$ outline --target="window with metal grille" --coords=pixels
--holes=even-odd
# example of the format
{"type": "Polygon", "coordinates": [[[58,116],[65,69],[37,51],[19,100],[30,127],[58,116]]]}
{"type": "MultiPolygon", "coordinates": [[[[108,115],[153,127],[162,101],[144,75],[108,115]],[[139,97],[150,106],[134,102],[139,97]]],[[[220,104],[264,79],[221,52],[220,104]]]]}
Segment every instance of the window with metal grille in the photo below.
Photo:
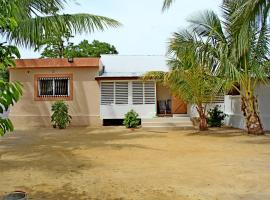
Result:
{"type": "Polygon", "coordinates": [[[156,99],[155,90],[155,83],[153,82],[145,82],[144,85],[144,103],[147,104],[155,104],[156,99]]]}
{"type": "Polygon", "coordinates": [[[115,85],[115,104],[128,104],[128,82],[116,82],[115,85]]]}
{"type": "Polygon", "coordinates": [[[109,105],[114,104],[114,82],[101,82],[101,105],[109,105]]]}
{"type": "Polygon", "coordinates": [[[66,77],[56,78],[58,77],[51,77],[53,78],[48,77],[44,78],[40,77],[39,79],[38,77],[38,97],[68,97],[70,94],[69,88],[69,84],[70,78],[66,77]]]}
{"type": "Polygon", "coordinates": [[[132,97],[133,105],[139,105],[144,103],[143,100],[144,93],[143,92],[143,82],[132,82],[132,97]]]}
{"type": "Polygon", "coordinates": [[[132,82],[132,100],[134,105],[149,104],[155,104],[156,100],[155,83],[153,82],[143,82],[136,81],[132,82]]]}

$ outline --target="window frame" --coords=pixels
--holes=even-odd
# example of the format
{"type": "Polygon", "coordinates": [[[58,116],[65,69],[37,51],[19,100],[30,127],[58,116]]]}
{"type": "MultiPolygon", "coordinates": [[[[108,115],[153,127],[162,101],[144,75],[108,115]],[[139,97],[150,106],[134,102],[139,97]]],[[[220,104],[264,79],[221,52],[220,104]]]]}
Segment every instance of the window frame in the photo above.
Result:
{"type": "Polygon", "coordinates": [[[68,101],[72,101],[73,99],[73,74],[35,74],[34,77],[34,100],[37,101],[54,101],[59,100],[68,101]],[[69,80],[69,96],[49,96],[43,97],[39,96],[39,79],[41,79],[42,78],[68,78],[69,80]]]}
{"type": "Polygon", "coordinates": [[[102,80],[99,82],[100,88],[100,106],[137,106],[152,105],[156,105],[157,103],[157,97],[156,90],[157,90],[155,81],[151,81],[133,80],[123,80],[116,79],[112,80],[102,80]],[[126,104],[117,104],[116,101],[116,95],[117,97],[116,90],[116,84],[120,82],[127,82],[128,84],[128,103],[126,104]],[[104,100],[104,102],[102,98],[104,96],[107,96],[102,93],[102,84],[105,83],[111,83],[113,87],[112,96],[113,99],[112,99],[111,103],[103,103],[107,101],[104,100]],[[135,104],[134,101],[133,90],[133,86],[134,82],[137,82],[142,84],[142,103],[135,104]],[[153,83],[153,90],[154,94],[153,99],[155,101],[150,101],[150,102],[147,100],[151,99],[151,95],[149,96],[146,95],[146,87],[147,83],[153,83]]]}

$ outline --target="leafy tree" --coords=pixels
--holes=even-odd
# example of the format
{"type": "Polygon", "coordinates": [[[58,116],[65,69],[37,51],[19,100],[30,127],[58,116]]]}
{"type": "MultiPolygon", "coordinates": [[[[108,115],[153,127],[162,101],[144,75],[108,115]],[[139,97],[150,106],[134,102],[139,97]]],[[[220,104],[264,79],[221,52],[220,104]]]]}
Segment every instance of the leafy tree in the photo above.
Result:
{"type": "Polygon", "coordinates": [[[204,53],[207,46],[203,41],[199,41],[197,37],[193,33],[186,31],[181,31],[176,33],[175,32],[170,42],[169,49],[169,53],[171,57],[168,64],[171,66],[171,70],[167,73],[163,72],[149,72],[144,75],[144,79],[149,80],[155,80],[162,83],[169,88],[175,96],[180,98],[184,101],[191,104],[195,104],[200,120],[199,129],[203,131],[208,129],[207,124],[206,107],[207,103],[211,103],[217,95],[221,93],[224,83],[223,79],[220,78],[212,73],[212,66],[208,62],[208,57],[204,53]]]}
{"type": "Polygon", "coordinates": [[[41,55],[42,58],[47,58],[76,57],[100,57],[101,54],[119,54],[114,46],[104,42],[101,42],[97,40],[95,40],[91,43],[88,42],[88,40],[84,40],[77,45],[73,45],[75,44],[69,42],[69,37],[64,38],[66,39],[60,38],[57,40],[52,39],[45,48],[41,55]]]}
{"type": "MultiPolygon", "coordinates": [[[[9,83],[8,81],[8,77],[4,76],[6,75],[7,68],[10,66],[14,66],[15,64],[13,59],[16,57],[19,58],[20,56],[18,49],[14,46],[10,45],[5,45],[5,43],[0,43],[0,69],[1,73],[0,80],[0,115],[1,113],[0,120],[0,135],[3,136],[6,132],[11,131],[13,130],[13,126],[11,121],[6,117],[8,116],[4,116],[4,113],[7,112],[9,107],[19,100],[20,96],[22,95],[21,84],[17,82],[9,83]]],[[[0,30],[2,31],[9,30],[13,31],[17,24],[13,17],[7,17],[4,15],[8,13],[10,8],[6,6],[5,11],[4,11],[0,13],[0,30]]]]}

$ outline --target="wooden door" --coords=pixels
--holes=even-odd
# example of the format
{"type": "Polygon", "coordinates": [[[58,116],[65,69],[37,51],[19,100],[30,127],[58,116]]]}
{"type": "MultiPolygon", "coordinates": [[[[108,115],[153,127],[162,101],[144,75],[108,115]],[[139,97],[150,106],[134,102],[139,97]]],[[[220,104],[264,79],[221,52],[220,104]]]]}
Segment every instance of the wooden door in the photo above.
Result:
{"type": "Polygon", "coordinates": [[[185,102],[178,98],[174,97],[172,97],[172,114],[187,114],[187,104],[185,102]]]}

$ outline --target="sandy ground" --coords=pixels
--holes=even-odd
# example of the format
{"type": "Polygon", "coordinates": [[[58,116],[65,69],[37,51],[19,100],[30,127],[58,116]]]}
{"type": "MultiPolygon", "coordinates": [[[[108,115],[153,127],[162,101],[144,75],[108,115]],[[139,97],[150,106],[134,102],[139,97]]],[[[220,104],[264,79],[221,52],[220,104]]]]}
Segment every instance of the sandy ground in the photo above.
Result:
{"type": "Polygon", "coordinates": [[[142,130],[130,131],[123,128],[110,128],[101,129],[81,128],[70,128],[66,130],[41,129],[31,130],[19,130],[0,139],[0,197],[14,190],[23,190],[29,194],[29,199],[58,200],[127,200],[132,199],[153,200],[228,200],[232,199],[247,200],[265,200],[270,199],[270,136],[255,137],[246,135],[237,130],[213,130],[203,134],[199,134],[193,131],[146,131],[142,130]]]}

